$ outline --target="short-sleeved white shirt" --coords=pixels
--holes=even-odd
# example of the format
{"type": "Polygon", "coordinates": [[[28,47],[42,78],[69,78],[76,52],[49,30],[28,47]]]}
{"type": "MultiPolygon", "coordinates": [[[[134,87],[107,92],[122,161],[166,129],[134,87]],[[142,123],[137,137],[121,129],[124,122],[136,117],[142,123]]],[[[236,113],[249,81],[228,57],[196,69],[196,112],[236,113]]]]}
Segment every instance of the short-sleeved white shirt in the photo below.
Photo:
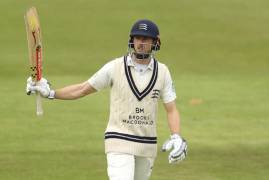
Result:
{"type": "MultiPolygon", "coordinates": [[[[113,81],[112,78],[112,74],[115,64],[116,59],[111,61],[106,64],[91,77],[88,81],[90,85],[98,91],[111,86],[113,81]]],[[[166,67],[167,71],[164,78],[165,79],[163,92],[162,90],[161,93],[161,98],[163,102],[164,103],[168,103],[174,101],[176,98],[176,94],[172,79],[169,71],[166,67]]],[[[133,62],[132,58],[129,55],[127,58],[127,65],[132,67],[136,70],[133,72],[137,73],[135,75],[137,76],[139,81],[144,81],[143,74],[147,71],[152,71],[153,69],[153,60],[152,58],[149,64],[144,66],[133,62]]]]}

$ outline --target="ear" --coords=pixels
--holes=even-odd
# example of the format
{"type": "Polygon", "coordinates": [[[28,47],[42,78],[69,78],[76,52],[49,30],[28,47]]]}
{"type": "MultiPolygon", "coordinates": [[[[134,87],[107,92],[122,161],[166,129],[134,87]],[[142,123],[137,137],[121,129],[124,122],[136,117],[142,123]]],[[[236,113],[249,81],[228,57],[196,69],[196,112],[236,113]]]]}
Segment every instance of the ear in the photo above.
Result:
{"type": "Polygon", "coordinates": [[[155,45],[155,49],[152,49],[156,51],[160,50],[161,43],[160,38],[160,36],[157,36],[157,39],[154,40],[155,45]]]}
{"type": "Polygon", "coordinates": [[[160,36],[158,36],[157,39],[157,50],[160,50],[161,43],[160,36]]]}

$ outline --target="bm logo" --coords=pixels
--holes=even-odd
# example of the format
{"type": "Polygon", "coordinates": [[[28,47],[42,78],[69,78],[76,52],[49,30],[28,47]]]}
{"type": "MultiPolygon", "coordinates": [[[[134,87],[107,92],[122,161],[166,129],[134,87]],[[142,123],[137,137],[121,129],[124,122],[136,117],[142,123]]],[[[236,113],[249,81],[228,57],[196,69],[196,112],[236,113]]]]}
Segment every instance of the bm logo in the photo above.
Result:
{"type": "Polygon", "coordinates": [[[135,109],[136,113],[144,113],[144,108],[137,108],[135,109]]]}

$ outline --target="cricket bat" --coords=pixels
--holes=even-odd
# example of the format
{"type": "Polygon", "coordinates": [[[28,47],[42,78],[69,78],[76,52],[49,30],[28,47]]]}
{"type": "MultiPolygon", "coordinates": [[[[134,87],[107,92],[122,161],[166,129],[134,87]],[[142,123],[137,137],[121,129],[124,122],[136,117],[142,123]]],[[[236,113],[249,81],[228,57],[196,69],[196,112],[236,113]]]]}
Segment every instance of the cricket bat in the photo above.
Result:
{"type": "MultiPolygon", "coordinates": [[[[29,57],[30,69],[30,74],[32,78],[38,86],[38,84],[42,77],[42,48],[41,29],[37,11],[35,7],[30,7],[27,11],[24,17],[26,29],[28,44],[29,57]]],[[[43,115],[43,111],[41,97],[39,93],[37,93],[36,96],[36,114],[39,116],[43,115]]]]}

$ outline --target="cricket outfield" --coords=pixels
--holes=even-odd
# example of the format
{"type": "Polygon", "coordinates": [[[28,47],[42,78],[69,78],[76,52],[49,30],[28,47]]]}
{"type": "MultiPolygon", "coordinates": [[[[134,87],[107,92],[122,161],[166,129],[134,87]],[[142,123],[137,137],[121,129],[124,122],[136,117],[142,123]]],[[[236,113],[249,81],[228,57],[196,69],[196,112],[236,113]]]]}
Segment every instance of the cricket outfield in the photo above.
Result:
{"type": "MultiPolygon", "coordinates": [[[[41,23],[44,49],[44,76],[52,82],[53,89],[86,80],[105,63],[114,58],[126,54],[129,30],[134,21],[141,18],[150,18],[159,25],[162,43],[161,51],[157,55],[158,59],[168,65],[172,75],[178,96],[177,103],[181,113],[182,136],[188,140],[188,158],[180,164],[169,166],[166,153],[158,153],[151,180],[254,180],[269,180],[269,130],[269,60],[268,48],[269,44],[269,11],[269,1],[265,0],[256,1],[246,0],[206,0],[202,1],[182,0],[163,1],[159,0],[138,1],[80,0],[75,1],[53,0],[44,1],[38,0],[0,0],[0,38],[1,60],[0,83],[0,179],[7,180],[107,180],[103,140],[109,111],[109,89],[75,101],[43,100],[44,116],[40,118],[35,114],[35,98],[27,96],[25,92],[26,80],[29,74],[27,42],[23,16],[26,10],[33,5],[37,7],[41,23]]],[[[162,143],[169,135],[164,109],[160,103],[158,123],[158,136],[159,150],[162,143]]]]}

